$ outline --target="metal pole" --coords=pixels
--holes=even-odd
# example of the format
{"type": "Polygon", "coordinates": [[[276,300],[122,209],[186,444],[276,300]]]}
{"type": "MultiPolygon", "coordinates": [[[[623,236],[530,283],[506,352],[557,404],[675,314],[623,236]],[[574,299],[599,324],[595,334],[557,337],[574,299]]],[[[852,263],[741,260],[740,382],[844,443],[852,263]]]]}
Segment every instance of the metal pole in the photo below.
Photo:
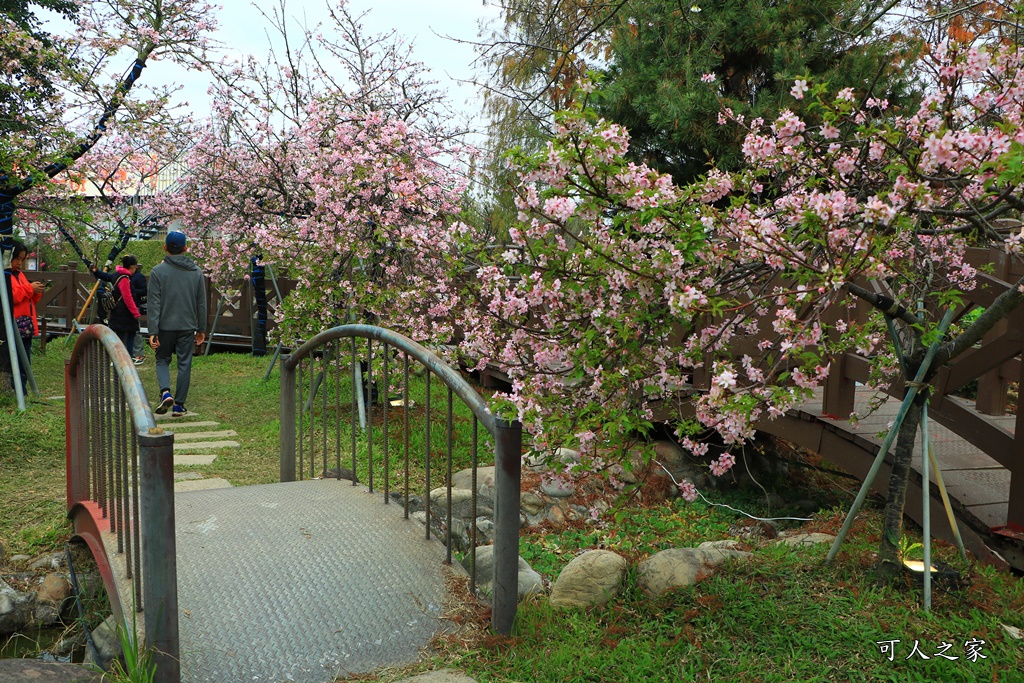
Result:
{"type": "Polygon", "coordinates": [[[206,341],[206,347],[204,350],[204,356],[208,355],[211,347],[216,328],[224,303],[224,298],[222,294],[218,304],[213,323],[212,322],[211,329],[206,341]]]}
{"type": "Polygon", "coordinates": [[[366,429],[366,409],[363,388],[361,365],[358,361],[354,361],[356,387],[354,387],[358,409],[360,423],[360,427],[364,432],[366,429]]]}
{"type": "Polygon", "coordinates": [[[923,542],[923,591],[924,611],[929,612],[931,608],[931,544],[930,489],[929,460],[927,456],[930,449],[930,444],[928,424],[927,400],[922,408],[921,426],[922,438],[922,497],[923,501],[922,518],[923,542]]]}
{"type": "Polygon", "coordinates": [[[282,344],[280,341],[276,346],[270,363],[264,377],[264,381],[269,380],[273,369],[277,361],[279,356],[282,349],[282,344]]]}
{"type": "Polygon", "coordinates": [[[280,481],[285,482],[295,481],[296,473],[296,445],[295,434],[296,404],[296,371],[288,365],[288,356],[282,357],[280,377],[280,427],[279,431],[280,455],[280,469],[279,473],[280,481]]]}
{"type": "Polygon", "coordinates": [[[920,383],[923,379],[937,351],[946,330],[954,317],[954,309],[947,310],[938,328],[939,334],[929,347],[925,357],[915,376],[914,381],[910,384],[903,402],[891,427],[871,467],[839,533],[833,543],[825,561],[829,563],[834,559],[852,524],[857,513],[866,499],[872,483],[880,469],[886,455],[896,437],[903,420],[918,392],[920,383]]]}
{"type": "Polygon", "coordinates": [[[499,421],[495,438],[495,449],[494,564],[492,606],[492,630],[499,634],[506,635],[510,634],[514,623],[518,601],[518,581],[521,469],[522,433],[520,424],[499,421]]]}
{"type": "Polygon", "coordinates": [[[145,645],[151,651],[156,670],[155,683],[180,683],[180,675],[174,493],[173,488],[173,434],[163,432],[162,428],[154,427],[150,433],[142,432],[138,434],[140,467],[143,582],[143,604],[145,608],[145,645]]]}
{"type": "MultiPolygon", "coordinates": [[[[8,295],[9,283],[11,276],[6,273],[6,268],[10,263],[4,263],[4,280],[0,289],[0,303],[4,320],[5,331],[12,375],[12,382],[14,386],[19,411],[26,410],[24,391],[21,382],[21,373],[18,353],[13,341],[17,334],[13,320],[13,303],[8,295]]],[[[5,252],[3,260],[7,261],[5,252]]]]}

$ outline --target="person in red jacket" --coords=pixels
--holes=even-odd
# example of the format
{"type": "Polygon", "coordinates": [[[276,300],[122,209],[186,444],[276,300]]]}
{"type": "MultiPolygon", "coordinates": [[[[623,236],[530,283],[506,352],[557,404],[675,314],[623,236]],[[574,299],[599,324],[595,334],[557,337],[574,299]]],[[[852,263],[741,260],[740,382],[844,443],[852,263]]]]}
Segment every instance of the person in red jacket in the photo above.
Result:
{"type": "MultiPolygon", "coordinates": [[[[45,286],[42,281],[29,282],[22,269],[28,251],[24,243],[14,240],[10,268],[13,315],[17,328],[17,333],[21,336],[27,359],[31,358],[32,339],[38,335],[38,326],[36,304],[41,298],[45,286]]],[[[25,371],[22,367],[21,379],[24,388],[26,380],[25,371]]]]}
{"type": "Polygon", "coordinates": [[[115,289],[114,296],[117,304],[110,312],[107,323],[108,327],[115,332],[124,344],[129,355],[134,361],[135,357],[134,341],[139,330],[139,320],[141,314],[131,281],[139,268],[136,256],[129,254],[121,258],[121,264],[116,267],[115,273],[108,273],[98,270],[94,265],[91,269],[92,274],[96,277],[112,284],[115,289]]]}

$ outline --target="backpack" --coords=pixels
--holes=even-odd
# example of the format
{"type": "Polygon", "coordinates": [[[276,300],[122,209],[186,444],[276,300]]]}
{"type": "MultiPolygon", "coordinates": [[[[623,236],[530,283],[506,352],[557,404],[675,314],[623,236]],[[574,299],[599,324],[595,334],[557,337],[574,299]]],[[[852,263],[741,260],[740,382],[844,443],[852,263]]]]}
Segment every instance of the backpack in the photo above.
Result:
{"type": "Polygon", "coordinates": [[[100,314],[103,319],[108,319],[111,312],[121,300],[120,292],[118,290],[118,286],[121,280],[127,277],[123,275],[118,277],[109,290],[105,289],[99,294],[99,304],[100,314]]]}

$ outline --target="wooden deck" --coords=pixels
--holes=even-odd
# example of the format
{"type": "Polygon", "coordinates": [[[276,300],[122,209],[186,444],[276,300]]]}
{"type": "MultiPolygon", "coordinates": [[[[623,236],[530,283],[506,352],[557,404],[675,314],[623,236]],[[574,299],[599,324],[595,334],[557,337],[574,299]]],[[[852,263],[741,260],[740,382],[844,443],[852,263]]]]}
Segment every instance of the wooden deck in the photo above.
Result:
{"type": "MultiPolygon", "coordinates": [[[[980,559],[1001,564],[1000,557],[1019,570],[1024,570],[1024,539],[1010,531],[995,531],[1006,526],[1011,490],[1011,471],[954,431],[932,419],[929,428],[934,453],[966,544],[980,559]]],[[[877,393],[863,386],[858,386],[855,395],[855,413],[865,416],[855,425],[850,420],[824,415],[821,408],[823,391],[784,418],[760,426],[763,431],[788,439],[814,451],[853,474],[863,479],[880,448],[885,435],[900,406],[900,399],[890,397],[875,413],[868,414],[869,402],[877,393]]],[[[919,433],[916,445],[906,511],[908,516],[920,523],[922,516],[921,442],[919,433]]],[[[936,475],[932,472],[930,478],[931,517],[936,536],[951,540],[952,532],[947,524],[938,491],[936,475]]],[[[1015,433],[1015,415],[981,416],[986,423],[1005,432],[1011,440],[1015,433]]],[[[873,484],[875,492],[884,494],[888,485],[889,469],[886,463],[873,484]]],[[[978,415],[969,401],[947,396],[942,400],[957,402],[959,407],[978,415]]]]}

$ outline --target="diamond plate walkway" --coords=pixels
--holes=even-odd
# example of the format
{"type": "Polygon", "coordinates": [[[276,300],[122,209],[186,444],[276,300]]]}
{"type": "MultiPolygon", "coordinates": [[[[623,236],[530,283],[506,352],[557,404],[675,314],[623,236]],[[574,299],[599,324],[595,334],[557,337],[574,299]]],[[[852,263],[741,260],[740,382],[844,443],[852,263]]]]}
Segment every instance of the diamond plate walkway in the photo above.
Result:
{"type": "Polygon", "coordinates": [[[380,666],[410,663],[441,629],[440,615],[448,598],[444,548],[437,540],[426,541],[422,524],[402,518],[402,507],[382,504],[382,496],[343,480],[309,480],[297,482],[208,490],[179,492],[175,497],[182,682],[187,683],[280,683],[326,683],[341,674],[363,672],[380,666]]]}

